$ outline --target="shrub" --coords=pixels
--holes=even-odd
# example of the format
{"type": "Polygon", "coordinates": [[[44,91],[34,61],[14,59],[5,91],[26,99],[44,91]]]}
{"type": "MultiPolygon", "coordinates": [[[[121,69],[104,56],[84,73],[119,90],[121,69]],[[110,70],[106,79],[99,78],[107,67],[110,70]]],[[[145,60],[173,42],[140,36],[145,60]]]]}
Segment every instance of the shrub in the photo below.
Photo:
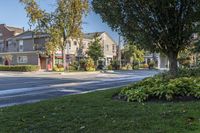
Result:
{"type": "Polygon", "coordinates": [[[151,69],[155,67],[155,63],[152,59],[152,61],[150,61],[148,67],[149,65],[149,69],[151,69]]]}
{"type": "Polygon", "coordinates": [[[53,71],[60,72],[64,72],[65,71],[63,66],[62,68],[60,64],[59,66],[55,66],[53,67],[53,71]]]}
{"type": "Polygon", "coordinates": [[[77,71],[79,66],[78,62],[76,61],[75,61],[70,64],[69,65],[69,70],[73,71],[77,71]]]}
{"type": "Polygon", "coordinates": [[[92,58],[88,58],[86,62],[86,71],[95,71],[95,67],[94,62],[92,58]]]}
{"type": "Polygon", "coordinates": [[[113,60],[111,64],[112,65],[112,69],[117,70],[121,69],[120,68],[120,62],[116,60],[113,60]]]}
{"type": "Polygon", "coordinates": [[[108,70],[112,70],[113,69],[112,65],[108,65],[107,68],[108,70]]]}
{"type": "Polygon", "coordinates": [[[25,72],[38,71],[39,70],[39,66],[35,65],[17,65],[15,66],[0,66],[0,71],[14,71],[25,72]]]}
{"type": "Polygon", "coordinates": [[[122,70],[133,70],[133,69],[132,65],[128,64],[126,65],[123,67],[122,66],[122,70]]]}
{"type": "Polygon", "coordinates": [[[85,71],[86,69],[86,60],[84,59],[82,59],[79,61],[80,65],[80,70],[81,70],[85,71]]]}
{"type": "Polygon", "coordinates": [[[149,65],[147,64],[140,64],[140,68],[145,68],[145,69],[149,67],[149,65]]]}
{"type": "Polygon", "coordinates": [[[126,67],[127,70],[132,70],[133,68],[131,64],[127,64],[126,67]]]}
{"type": "Polygon", "coordinates": [[[200,73],[199,69],[196,69],[192,70],[182,70],[178,71],[181,72],[177,77],[173,77],[173,78],[167,73],[160,74],[150,78],[145,79],[142,81],[125,88],[121,90],[120,95],[119,93],[120,98],[121,98],[128,101],[135,101],[142,102],[153,99],[160,99],[169,101],[174,100],[181,98],[187,97],[196,98],[200,98],[200,76],[199,78],[200,73]],[[188,74],[185,73],[189,72],[188,73],[188,74]],[[196,74],[194,73],[197,72],[196,74]]]}

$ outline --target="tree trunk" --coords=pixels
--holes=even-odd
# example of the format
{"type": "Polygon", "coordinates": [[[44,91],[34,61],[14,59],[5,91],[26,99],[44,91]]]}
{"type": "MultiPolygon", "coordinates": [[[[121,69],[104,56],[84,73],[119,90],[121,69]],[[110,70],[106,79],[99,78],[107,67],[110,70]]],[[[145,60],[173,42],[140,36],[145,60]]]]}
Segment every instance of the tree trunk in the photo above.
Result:
{"type": "Polygon", "coordinates": [[[64,70],[66,70],[66,59],[65,48],[62,48],[62,59],[64,70]]]}
{"type": "Polygon", "coordinates": [[[55,53],[53,53],[52,56],[52,69],[55,65],[55,53]]]}
{"type": "Polygon", "coordinates": [[[177,60],[178,52],[175,52],[171,51],[171,53],[170,51],[168,55],[169,63],[169,70],[171,75],[176,76],[178,72],[178,65],[177,60]]]}

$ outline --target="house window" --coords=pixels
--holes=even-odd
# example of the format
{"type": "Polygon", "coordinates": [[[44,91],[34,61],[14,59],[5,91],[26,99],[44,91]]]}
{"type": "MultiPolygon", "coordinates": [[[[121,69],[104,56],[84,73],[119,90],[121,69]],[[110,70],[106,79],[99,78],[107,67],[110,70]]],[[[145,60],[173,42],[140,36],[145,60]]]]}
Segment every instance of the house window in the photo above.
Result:
{"type": "Polygon", "coordinates": [[[19,43],[19,52],[23,52],[23,40],[20,40],[19,43]]]}
{"type": "Polygon", "coordinates": [[[28,60],[27,56],[18,56],[17,58],[17,62],[20,63],[27,63],[28,61],[28,60]]]}
{"type": "Polygon", "coordinates": [[[3,36],[2,32],[1,34],[0,32],[0,37],[3,36]]]}
{"type": "Polygon", "coordinates": [[[113,54],[115,51],[115,46],[113,44],[113,54]]]}
{"type": "Polygon", "coordinates": [[[0,57],[0,64],[3,64],[3,59],[4,58],[0,57]]]}
{"type": "Polygon", "coordinates": [[[27,63],[28,61],[28,60],[27,56],[18,56],[17,61],[19,63],[27,63]]]}
{"type": "Polygon", "coordinates": [[[0,49],[3,49],[3,43],[0,42],[0,49]]]}
{"type": "Polygon", "coordinates": [[[12,41],[8,41],[8,45],[11,45],[12,43],[12,41]]]}
{"type": "Polygon", "coordinates": [[[75,41],[74,40],[74,45],[77,46],[77,42],[75,41]]]}
{"type": "Polygon", "coordinates": [[[69,40],[68,45],[69,49],[71,49],[71,42],[69,40]]]}

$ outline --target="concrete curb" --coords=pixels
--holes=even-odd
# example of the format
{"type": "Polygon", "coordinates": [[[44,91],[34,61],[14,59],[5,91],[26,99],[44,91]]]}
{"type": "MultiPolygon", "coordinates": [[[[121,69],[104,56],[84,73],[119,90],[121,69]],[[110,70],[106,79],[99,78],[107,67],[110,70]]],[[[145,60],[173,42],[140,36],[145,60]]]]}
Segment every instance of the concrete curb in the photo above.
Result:
{"type": "Polygon", "coordinates": [[[58,74],[63,75],[71,75],[84,74],[99,74],[103,72],[99,71],[96,71],[94,72],[62,72],[58,74]]]}

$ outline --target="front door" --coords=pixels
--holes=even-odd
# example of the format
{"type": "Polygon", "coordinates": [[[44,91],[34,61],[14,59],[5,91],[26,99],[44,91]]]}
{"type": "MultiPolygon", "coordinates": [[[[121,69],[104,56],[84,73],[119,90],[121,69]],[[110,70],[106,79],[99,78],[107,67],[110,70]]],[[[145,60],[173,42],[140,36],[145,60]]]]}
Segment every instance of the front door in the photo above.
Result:
{"type": "Polygon", "coordinates": [[[41,69],[46,69],[47,68],[46,65],[46,58],[42,57],[40,59],[40,63],[41,69]]]}

